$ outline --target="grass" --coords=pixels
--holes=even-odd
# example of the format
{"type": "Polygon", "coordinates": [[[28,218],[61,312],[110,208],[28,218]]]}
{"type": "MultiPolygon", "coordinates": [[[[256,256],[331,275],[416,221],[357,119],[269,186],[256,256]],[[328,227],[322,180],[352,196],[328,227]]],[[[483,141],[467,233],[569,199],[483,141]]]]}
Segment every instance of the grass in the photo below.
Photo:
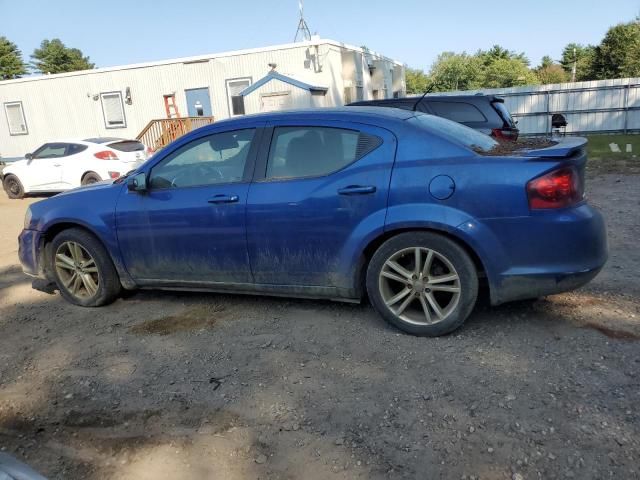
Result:
{"type": "Polygon", "coordinates": [[[588,170],[598,173],[640,173],[640,135],[589,135],[587,148],[588,152],[588,170]],[[620,148],[621,152],[611,152],[610,143],[616,143],[620,148]],[[626,150],[626,144],[632,144],[632,152],[627,154],[626,150]]]}

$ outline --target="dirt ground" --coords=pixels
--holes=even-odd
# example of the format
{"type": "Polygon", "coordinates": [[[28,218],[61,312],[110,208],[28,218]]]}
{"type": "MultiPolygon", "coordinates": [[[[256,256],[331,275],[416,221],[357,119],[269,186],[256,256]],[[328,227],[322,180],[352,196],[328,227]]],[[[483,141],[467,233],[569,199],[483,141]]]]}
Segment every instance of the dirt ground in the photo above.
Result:
{"type": "Polygon", "coordinates": [[[462,329],[445,338],[414,338],[388,327],[367,305],[195,293],[137,292],[102,309],[83,309],[66,304],[59,296],[34,291],[18,265],[16,241],[29,200],[10,201],[0,194],[0,449],[27,462],[50,478],[65,479],[353,479],[406,478],[437,479],[623,479],[640,478],[640,212],[640,175],[608,174],[588,178],[588,195],[608,218],[611,257],[605,269],[590,285],[577,292],[491,308],[480,304],[462,329]]]}

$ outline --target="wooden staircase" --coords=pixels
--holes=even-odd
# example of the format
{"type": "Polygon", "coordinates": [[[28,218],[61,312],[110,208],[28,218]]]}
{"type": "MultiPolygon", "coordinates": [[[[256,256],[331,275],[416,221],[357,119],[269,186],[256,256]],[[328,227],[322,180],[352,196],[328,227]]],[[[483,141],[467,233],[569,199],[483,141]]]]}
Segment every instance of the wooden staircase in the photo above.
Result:
{"type": "Polygon", "coordinates": [[[151,120],[136,138],[143,143],[154,152],[160,150],[173,141],[185,134],[200,127],[210,124],[214,122],[214,116],[209,117],[192,117],[172,118],[151,120]]]}

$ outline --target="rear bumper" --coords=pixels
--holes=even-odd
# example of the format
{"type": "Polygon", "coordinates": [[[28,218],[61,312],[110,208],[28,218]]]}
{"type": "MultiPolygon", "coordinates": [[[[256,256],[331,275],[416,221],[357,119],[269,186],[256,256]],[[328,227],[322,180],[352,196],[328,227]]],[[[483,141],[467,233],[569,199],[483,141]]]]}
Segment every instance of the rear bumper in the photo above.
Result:
{"type": "Polygon", "coordinates": [[[561,293],[574,290],[588,283],[601,271],[602,267],[598,267],[593,269],[577,272],[554,274],[540,274],[514,275],[504,276],[501,283],[498,288],[491,292],[491,304],[496,305],[511,301],[535,298],[543,296],[561,293]]]}
{"type": "Polygon", "coordinates": [[[44,266],[42,249],[43,243],[43,236],[42,232],[24,229],[18,237],[19,248],[18,253],[20,262],[25,273],[31,276],[42,278],[46,278],[44,266]]]}
{"type": "Polygon", "coordinates": [[[608,256],[607,236],[604,219],[600,213],[586,203],[577,207],[561,210],[532,212],[531,216],[516,218],[487,219],[480,225],[483,237],[481,241],[486,247],[481,258],[486,259],[487,273],[491,291],[491,303],[495,305],[511,301],[559,293],[579,288],[594,278],[606,263],[608,256]]]}

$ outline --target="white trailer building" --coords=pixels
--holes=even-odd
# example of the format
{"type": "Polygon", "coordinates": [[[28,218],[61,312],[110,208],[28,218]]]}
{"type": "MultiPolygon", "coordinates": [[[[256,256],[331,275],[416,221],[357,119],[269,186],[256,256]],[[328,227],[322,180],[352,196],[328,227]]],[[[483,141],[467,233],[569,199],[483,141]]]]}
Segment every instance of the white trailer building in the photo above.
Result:
{"type": "Polygon", "coordinates": [[[63,138],[84,138],[101,136],[134,138],[154,119],[185,117],[213,117],[214,121],[237,115],[292,108],[339,106],[357,100],[405,96],[406,91],[404,67],[401,63],[365,49],[314,36],[310,41],[246,50],[60,74],[28,77],[0,82],[0,103],[4,107],[0,117],[0,155],[5,159],[21,157],[47,141],[63,138]]]}

